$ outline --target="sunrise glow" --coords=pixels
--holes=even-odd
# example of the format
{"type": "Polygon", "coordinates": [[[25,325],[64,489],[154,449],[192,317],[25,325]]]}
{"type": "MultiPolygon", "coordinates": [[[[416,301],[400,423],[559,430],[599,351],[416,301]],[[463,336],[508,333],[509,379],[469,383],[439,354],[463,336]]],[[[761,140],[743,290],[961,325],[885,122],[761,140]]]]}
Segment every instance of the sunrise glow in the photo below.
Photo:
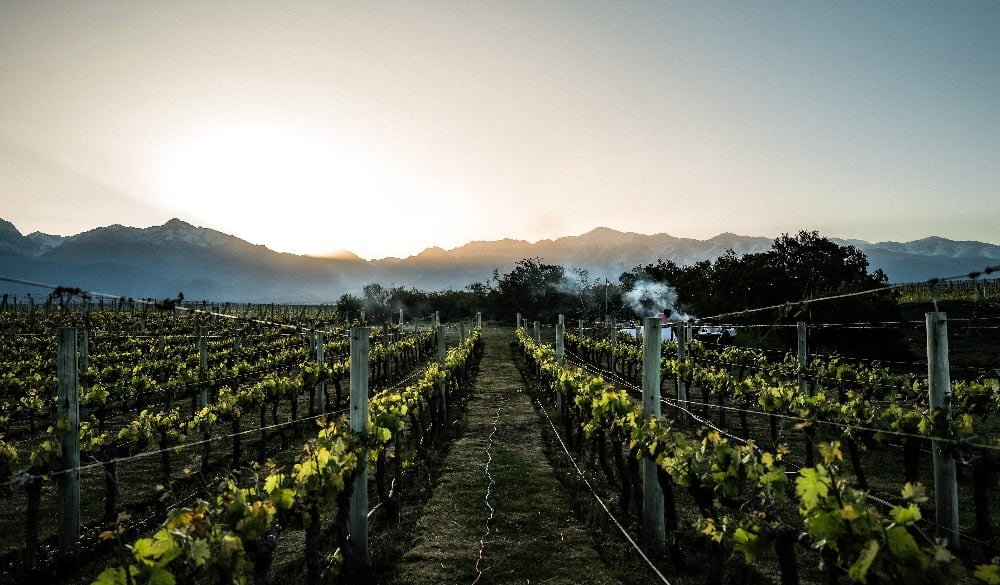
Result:
{"type": "Polygon", "coordinates": [[[989,3],[892,5],[851,2],[809,7],[784,2],[704,4],[663,3],[380,5],[302,1],[279,5],[249,3],[236,8],[223,3],[95,4],[1,3],[0,8],[0,185],[1,216],[24,230],[69,235],[104,225],[158,226],[173,216],[285,252],[318,255],[347,248],[365,258],[406,257],[432,246],[452,248],[474,240],[521,239],[533,241],[588,232],[596,227],[706,239],[723,232],[772,237],[801,229],[873,241],[943,237],[996,241],[995,218],[1000,217],[997,97],[1000,93],[1000,9],[989,3]]]}
{"type": "Polygon", "coordinates": [[[363,224],[374,204],[396,198],[402,188],[388,170],[380,171],[361,153],[338,144],[333,137],[312,135],[305,128],[244,122],[206,129],[179,144],[165,156],[158,188],[168,204],[182,216],[195,218],[210,225],[251,227],[246,237],[264,243],[278,251],[312,255],[326,255],[337,250],[324,235],[344,231],[354,233],[358,225],[363,224]],[[282,220],[262,224],[268,218],[282,220]]]}

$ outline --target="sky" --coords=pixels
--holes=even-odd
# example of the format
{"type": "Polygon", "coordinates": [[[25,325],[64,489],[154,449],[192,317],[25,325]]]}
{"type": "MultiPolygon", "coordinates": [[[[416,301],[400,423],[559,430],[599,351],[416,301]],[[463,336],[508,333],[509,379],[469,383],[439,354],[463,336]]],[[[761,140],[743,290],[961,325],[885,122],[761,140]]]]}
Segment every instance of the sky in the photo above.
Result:
{"type": "Polygon", "coordinates": [[[679,2],[497,1],[294,2],[222,1],[122,2],[0,0],[0,215],[22,231],[69,235],[110,224],[151,227],[175,217],[284,252],[319,255],[347,249],[365,258],[406,257],[433,245],[450,249],[472,240],[542,239],[581,234],[597,227],[705,239],[724,232],[773,237],[807,228],[830,237],[906,241],[932,236],[1000,243],[1000,1],[679,2]]]}

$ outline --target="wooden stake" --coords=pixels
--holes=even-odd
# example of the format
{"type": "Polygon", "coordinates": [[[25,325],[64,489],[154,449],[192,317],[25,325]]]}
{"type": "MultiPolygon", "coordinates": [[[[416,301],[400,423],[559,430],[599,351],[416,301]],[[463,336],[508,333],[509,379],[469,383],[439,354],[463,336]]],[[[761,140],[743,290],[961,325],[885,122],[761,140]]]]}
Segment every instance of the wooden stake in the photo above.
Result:
{"type": "MultiPolygon", "coordinates": [[[[325,361],[325,343],[323,331],[317,331],[315,335],[316,342],[315,353],[316,360],[321,372],[325,361]]],[[[318,383],[318,413],[323,414],[327,413],[328,403],[326,389],[326,384],[323,380],[318,383]]],[[[367,365],[367,352],[365,359],[367,365]]],[[[353,373],[353,366],[351,370],[353,373]]]]}
{"type": "MultiPolygon", "coordinates": [[[[86,373],[89,368],[89,333],[87,328],[84,328],[81,332],[81,336],[79,352],[79,371],[86,373]]],[[[89,386],[86,375],[81,383],[84,393],[89,390],[89,386]]]]}
{"type": "Polygon", "coordinates": [[[803,395],[811,396],[812,394],[810,386],[804,374],[808,365],[807,342],[807,323],[800,320],[797,324],[797,342],[798,358],[800,369],[798,376],[799,392],[803,395]]]}
{"type": "Polygon", "coordinates": [[[947,421],[947,427],[943,441],[932,440],[936,520],[938,537],[947,539],[949,546],[954,550],[960,549],[957,483],[955,462],[951,451],[948,447],[949,441],[953,436],[951,404],[952,392],[950,383],[949,356],[946,313],[940,312],[925,313],[927,336],[928,375],[929,385],[929,404],[932,414],[937,408],[942,411],[943,420],[947,421]]]}
{"type": "MultiPolygon", "coordinates": [[[[559,321],[556,326],[555,334],[556,340],[556,347],[555,347],[557,363],[561,369],[565,360],[564,333],[565,327],[563,319],[563,315],[559,315],[559,321]]],[[[563,401],[562,392],[557,390],[556,395],[556,409],[558,414],[563,415],[563,401]]]]}
{"type": "MultiPolygon", "coordinates": [[[[438,349],[438,360],[442,370],[446,362],[447,350],[445,335],[445,327],[441,324],[437,325],[438,349]]],[[[442,384],[440,392],[441,411],[442,421],[447,421],[447,384],[442,384]]]]}
{"type": "MultiPolygon", "coordinates": [[[[351,430],[356,433],[363,433],[368,422],[369,414],[368,410],[369,342],[370,329],[366,327],[353,327],[350,333],[350,420],[351,430]]],[[[358,456],[358,471],[354,479],[354,485],[350,501],[350,527],[349,544],[352,548],[355,560],[366,565],[369,557],[368,518],[368,489],[367,450],[362,449],[358,456]]]]}
{"type": "MultiPolygon", "coordinates": [[[[661,330],[659,319],[654,317],[644,319],[643,354],[642,415],[644,421],[659,417],[661,413],[660,402],[661,330]]],[[[644,452],[643,457],[643,539],[646,545],[659,552],[665,549],[664,497],[658,478],[658,466],[655,460],[644,452]]]]}
{"type": "Polygon", "coordinates": [[[77,328],[58,328],[57,333],[57,386],[58,394],[57,415],[60,421],[66,421],[68,427],[62,438],[62,468],[65,472],[59,476],[59,490],[60,496],[58,544],[61,554],[76,559],[79,555],[80,513],[80,471],[78,381],[77,328]]]}
{"type": "Polygon", "coordinates": [[[200,334],[199,339],[200,365],[199,377],[202,379],[199,390],[199,404],[202,409],[208,406],[208,384],[207,380],[208,366],[207,342],[205,334],[200,334]]]}
{"type": "MultiPolygon", "coordinates": [[[[682,324],[678,324],[677,329],[677,360],[682,361],[686,359],[686,349],[688,328],[682,324]]],[[[682,408],[687,408],[687,392],[686,383],[680,375],[676,380],[678,406],[682,408]]],[[[686,418],[682,412],[678,414],[678,418],[682,419],[686,418]]]]}

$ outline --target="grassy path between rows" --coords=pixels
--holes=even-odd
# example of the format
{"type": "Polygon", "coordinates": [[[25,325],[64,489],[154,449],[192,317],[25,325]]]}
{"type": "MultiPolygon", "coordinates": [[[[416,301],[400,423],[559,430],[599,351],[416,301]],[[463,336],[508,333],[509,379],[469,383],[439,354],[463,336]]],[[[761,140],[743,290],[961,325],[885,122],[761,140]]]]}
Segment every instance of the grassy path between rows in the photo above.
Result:
{"type": "Polygon", "coordinates": [[[437,484],[414,530],[412,547],[399,562],[393,583],[397,585],[446,584],[594,584],[617,583],[603,564],[586,529],[572,513],[570,498],[547,459],[539,420],[508,348],[509,333],[491,331],[484,335],[485,351],[475,387],[462,415],[463,427],[440,468],[437,484]],[[494,516],[488,522],[487,489],[494,516]]]}

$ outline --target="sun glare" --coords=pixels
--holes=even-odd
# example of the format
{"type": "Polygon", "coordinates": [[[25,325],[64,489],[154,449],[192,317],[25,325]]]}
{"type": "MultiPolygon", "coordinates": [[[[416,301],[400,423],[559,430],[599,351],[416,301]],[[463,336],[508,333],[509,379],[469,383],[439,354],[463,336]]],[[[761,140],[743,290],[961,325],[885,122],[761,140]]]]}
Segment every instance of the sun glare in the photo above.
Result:
{"type": "Polygon", "coordinates": [[[167,205],[188,217],[192,217],[278,250],[307,254],[319,254],[334,248],[350,248],[350,242],[337,242],[332,232],[337,225],[362,216],[365,208],[371,209],[372,203],[396,196],[398,190],[391,179],[358,153],[342,147],[331,140],[280,126],[234,125],[207,131],[183,142],[169,153],[163,165],[159,187],[167,205]],[[327,235],[322,236],[316,231],[324,229],[327,235]]]}

